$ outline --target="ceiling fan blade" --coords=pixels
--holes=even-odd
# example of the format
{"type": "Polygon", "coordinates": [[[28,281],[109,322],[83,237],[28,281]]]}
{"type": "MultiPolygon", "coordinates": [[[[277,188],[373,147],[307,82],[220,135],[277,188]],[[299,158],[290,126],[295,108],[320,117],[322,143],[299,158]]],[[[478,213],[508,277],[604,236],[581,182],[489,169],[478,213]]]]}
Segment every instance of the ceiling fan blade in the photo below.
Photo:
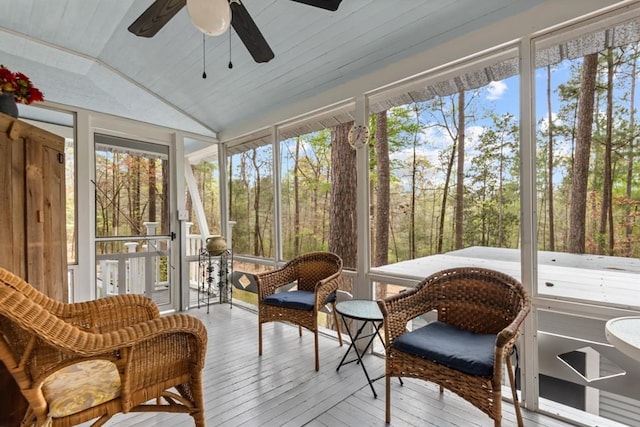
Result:
{"type": "Polygon", "coordinates": [[[332,11],[336,11],[338,8],[342,0],[291,0],[301,3],[332,11]]]}
{"type": "Polygon", "coordinates": [[[186,5],[186,0],[156,0],[151,6],[136,19],[128,28],[130,32],[138,36],[147,37],[152,37],[179,11],[186,5]]]}
{"type": "Polygon", "coordinates": [[[257,63],[267,62],[274,58],[274,54],[245,7],[238,1],[231,1],[230,4],[232,15],[231,24],[253,58],[257,63]]]}

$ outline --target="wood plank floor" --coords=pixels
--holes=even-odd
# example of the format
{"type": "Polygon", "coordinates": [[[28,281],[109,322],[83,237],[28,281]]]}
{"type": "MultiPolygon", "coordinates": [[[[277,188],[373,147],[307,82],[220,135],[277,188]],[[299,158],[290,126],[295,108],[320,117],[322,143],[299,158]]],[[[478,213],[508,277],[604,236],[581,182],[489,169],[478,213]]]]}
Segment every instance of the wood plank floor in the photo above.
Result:
{"type": "MultiPolygon", "coordinates": [[[[384,426],[384,380],[373,383],[379,398],[374,398],[361,367],[354,363],[343,366],[337,373],[336,368],[348,346],[340,347],[334,338],[320,336],[320,372],[314,370],[313,335],[304,329],[302,338],[298,337],[297,328],[286,324],[274,323],[264,325],[263,357],[257,355],[257,315],[240,307],[225,305],[211,305],[209,315],[205,307],[187,312],[202,319],[209,332],[208,350],[204,378],[207,426],[332,426],[384,426]]],[[[405,380],[403,387],[395,379],[392,383],[392,426],[437,426],[482,427],[494,426],[490,419],[477,409],[450,392],[441,395],[435,385],[419,381],[405,380]]],[[[138,414],[118,414],[105,425],[112,427],[147,426],[177,427],[192,426],[192,418],[183,414],[138,414]]],[[[571,425],[524,410],[525,424],[529,426],[561,427],[571,425]]],[[[369,354],[365,359],[365,365],[373,378],[384,372],[384,359],[369,354]]],[[[515,425],[515,416],[512,404],[504,403],[504,426],[515,425]]]]}

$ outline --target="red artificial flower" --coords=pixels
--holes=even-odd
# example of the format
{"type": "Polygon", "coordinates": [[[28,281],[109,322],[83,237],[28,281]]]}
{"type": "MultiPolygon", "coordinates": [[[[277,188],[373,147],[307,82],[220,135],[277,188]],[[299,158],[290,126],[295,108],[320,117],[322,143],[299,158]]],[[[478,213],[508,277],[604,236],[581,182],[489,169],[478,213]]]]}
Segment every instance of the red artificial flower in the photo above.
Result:
{"type": "Polygon", "coordinates": [[[13,73],[3,65],[0,65],[0,95],[7,93],[13,93],[17,103],[28,104],[35,102],[43,101],[44,99],[43,93],[38,89],[34,87],[30,79],[22,73],[18,72],[13,73]]]}

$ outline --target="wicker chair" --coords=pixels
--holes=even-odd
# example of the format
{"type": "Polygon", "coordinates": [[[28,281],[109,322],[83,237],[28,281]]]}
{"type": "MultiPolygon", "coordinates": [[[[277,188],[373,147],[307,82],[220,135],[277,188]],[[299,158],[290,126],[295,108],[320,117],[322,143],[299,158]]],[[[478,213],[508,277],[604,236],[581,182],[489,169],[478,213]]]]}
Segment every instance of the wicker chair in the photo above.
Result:
{"type": "Polygon", "coordinates": [[[513,366],[509,356],[519,334],[519,328],[530,309],[530,297],[518,281],[502,273],[486,269],[473,267],[448,269],[429,276],[411,290],[377,301],[384,317],[386,361],[386,421],[390,423],[390,390],[392,377],[407,377],[420,379],[438,384],[441,392],[446,388],[456,393],[477,407],[491,418],[496,426],[500,426],[502,417],[501,396],[503,362],[506,362],[518,424],[523,425],[522,417],[515,388],[513,366]],[[437,312],[437,320],[415,330],[407,332],[408,321],[431,311],[437,312]]]}
{"type": "MultiPolygon", "coordinates": [[[[301,327],[305,327],[314,333],[315,341],[315,370],[319,371],[318,338],[318,311],[327,304],[331,305],[335,324],[339,326],[335,306],[336,292],[342,280],[342,260],[338,255],[328,252],[312,252],[296,257],[279,269],[255,275],[258,291],[259,355],[262,355],[262,324],[274,321],[285,321],[298,325],[300,337],[302,335],[301,327]],[[294,284],[298,284],[296,290],[284,292],[275,292],[280,288],[294,284]]],[[[340,345],[342,345],[342,337],[338,326],[338,336],[340,345]]]]}
{"type": "Polygon", "coordinates": [[[93,425],[101,426],[116,413],[139,412],[156,412],[187,413],[193,417],[196,426],[205,426],[202,377],[207,339],[206,329],[198,319],[181,313],[160,318],[157,306],[150,300],[140,295],[121,295],[87,302],[67,304],[49,298],[18,277],[0,267],[0,359],[13,377],[29,405],[22,425],[71,426],[98,418],[93,425]]]}

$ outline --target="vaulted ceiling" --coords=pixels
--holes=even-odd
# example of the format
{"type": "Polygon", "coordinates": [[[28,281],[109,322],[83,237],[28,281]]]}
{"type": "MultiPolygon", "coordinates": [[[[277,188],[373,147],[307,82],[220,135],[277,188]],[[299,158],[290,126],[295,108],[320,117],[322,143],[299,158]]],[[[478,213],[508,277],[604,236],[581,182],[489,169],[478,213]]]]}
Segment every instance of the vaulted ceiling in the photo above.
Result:
{"type": "Polygon", "coordinates": [[[269,63],[255,63],[233,30],[217,37],[205,37],[192,25],[185,7],[152,38],[137,37],[126,29],[154,0],[0,0],[0,63],[28,75],[44,93],[47,101],[96,111],[204,135],[226,134],[233,135],[273,117],[276,111],[291,111],[291,107],[325,92],[470,32],[488,26],[542,4],[548,0],[344,0],[335,13],[288,0],[248,0],[242,1],[276,55],[269,63]],[[201,76],[206,67],[207,79],[201,76]],[[231,57],[233,68],[227,67],[231,57]]]}

